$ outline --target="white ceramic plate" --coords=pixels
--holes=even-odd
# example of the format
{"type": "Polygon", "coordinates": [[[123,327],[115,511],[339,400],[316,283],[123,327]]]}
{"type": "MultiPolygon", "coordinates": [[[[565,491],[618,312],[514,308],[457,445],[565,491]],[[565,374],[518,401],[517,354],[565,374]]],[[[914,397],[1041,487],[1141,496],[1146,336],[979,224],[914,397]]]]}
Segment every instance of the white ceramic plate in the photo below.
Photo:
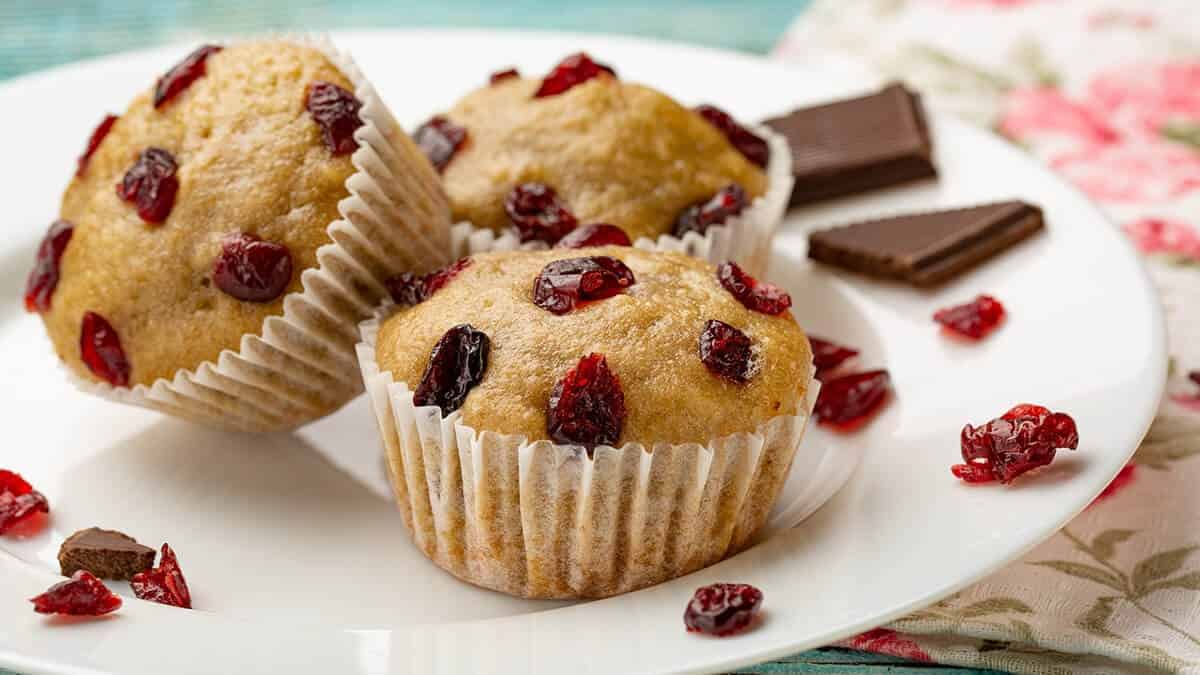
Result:
{"type": "MultiPolygon", "coordinates": [[[[52,499],[52,529],[26,542],[0,538],[0,665],[28,672],[208,673],[213,671],[312,673],[700,672],[733,668],[844,638],[942,597],[1021,555],[1083,509],[1124,464],[1151,421],[1166,369],[1161,312],[1140,264],[1120,236],[1092,205],[1017,150],[960,122],[933,116],[942,180],[793,212],[776,242],[772,277],[792,288],[798,319],[813,332],[863,348],[862,365],[889,367],[899,394],[884,414],[857,435],[831,441],[848,454],[866,450],[860,469],[838,495],[806,522],[737,557],[675,582],[621,597],[576,605],[518,601],[463,585],[427,564],[409,543],[395,511],[313,453],[376,442],[362,401],[296,435],[253,436],[221,433],[82,396],[68,386],[54,364],[38,320],[21,312],[16,302],[37,241],[56,212],[56,200],[87,134],[104,110],[115,111],[192,45],[103,59],[18,80],[0,88],[0,120],[8,160],[0,165],[8,234],[0,245],[0,331],[1,467],[19,470],[52,499]],[[805,260],[805,233],[810,228],[859,216],[1021,197],[1045,206],[1050,230],[936,293],[856,280],[813,268],[805,260]],[[196,612],[131,601],[117,614],[98,621],[64,622],[37,617],[25,601],[55,580],[55,551],[64,534],[96,524],[126,530],[150,544],[168,540],[178,551],[194,592],[196,612]],[[1081,427],[1081,449],[1014,487],[967,487],[949,476],[963,423],[988,420],[1024,400],[1072,413],[1081,427]],[[766,620],[754,631],[733,639],[706,639],[684,633],[680,614],[694,587],[717,580],[752,582],[766,593],[766,620]],[[977,346],[952,343],[929,320],[934,309],[981,292],[995,293],[1012,312],[1004,329],[977,346]]],[[[420,31],[339,36],[405,123],[418,123],[505,65],[540,74],[566,53],[585,48],[630,79],[650,83],[689,103],[712,101],[749,120],[871,87],[862,74],[830,62],[797,69],[727,52],[602,37],[420,31]]]]}

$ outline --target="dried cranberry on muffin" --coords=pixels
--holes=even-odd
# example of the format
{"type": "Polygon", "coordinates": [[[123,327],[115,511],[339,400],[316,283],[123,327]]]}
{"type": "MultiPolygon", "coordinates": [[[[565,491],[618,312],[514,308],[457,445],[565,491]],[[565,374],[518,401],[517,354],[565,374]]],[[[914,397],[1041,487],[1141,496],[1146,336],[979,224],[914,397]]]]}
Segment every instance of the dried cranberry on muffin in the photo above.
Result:
{"type": "Polygon", "coordinates": [[[362,384],[345,373],[354,363],[355,326],[385,294],[384,280],[402,271],[425,271],[447,262],[449,208],[432,167],[387,112],[351,62],[324,43],[280,40],[201,47],[165,73],[118,117],[107,116],[89,140],[62,201],[60,218],[46,235],[27,285],[26,307],[41,314],[56,352],[71,371],[98,392],[224,427],[258,430],[289,428],[331,412],[351,398],[362,384]]]}
{"type": "Polygon", "coordinates": [[[586,249],[481,253],[456,264],[436,288],[365,324],[359,358],[382,433],[402,512],[418,546],[438,565],[472,583],[525,597],[599,597],[629,591],[685,574],[741,550],[764,523],[786,477],[809,412],[812,356],[808,340],[789,312],[790,299],[780,288],[754,280],[731,263],[718,269],[687,255],[613,246],[586,249]],[[438,471],[438,494],[429,494],[429,469],[438,471]],[[642,463],[649,462],[650,482],[639,480],[642,463]],[[591,465],[586,485],[580,482],[585,463],[591,465]]]}
{"type": "MultiPolygon", "coordinates": [[[[654,89],[620,80],[614,71],[582,54],[571,55],[542,80],[507,75],[469,94],[444,114],[433,117],[415,136],[440,171],[456,219],[498,232],[511,231],[523,242],[540,241],[552,245],[578,226],[601,222],[621,227],[631,239],[705,235],[712,226],[747,221],[739,236],[750,240],[769,235],[781,216],[791,182],[783,168],[790,159],[786,142],[767,142],[776,135],[768,129],[749,130],[712,105],[689,109],[654,89]]],[[[745,244],[748,250],[759,245],[754,241],[745,244]]]]}

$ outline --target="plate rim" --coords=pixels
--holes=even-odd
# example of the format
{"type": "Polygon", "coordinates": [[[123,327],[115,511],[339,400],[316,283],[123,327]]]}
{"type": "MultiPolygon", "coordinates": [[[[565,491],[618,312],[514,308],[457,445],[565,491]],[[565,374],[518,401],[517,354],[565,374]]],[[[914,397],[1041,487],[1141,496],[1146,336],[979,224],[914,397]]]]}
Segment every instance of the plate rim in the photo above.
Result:
{"type": "MultiPolygon", "coordinates": [[[[1137,413],[1128,415],[1138,439],[1126,453],[1125,464],[1134,453],[1155,419],[1166,383],[1168,358],[1165,313],[1145,261],[1119,232],[1112,220],[1077,188],[1052,172],[1049,168],[1009,144],[997,141],[995,135],[945,113],[932,112],[940,124],[954,125],[964,132],[977,135],[997,149],[1018,156],[1024,164],[1075,195],[1109,231],[1103,235],[1113,238],[1135,264],[1138,274],[1139,290],[1147,301],[1153,320],[1149,329],[1149,341],[1154,347],[1154,358],[1162,367],[1154,369],[1153,389],[1161,395],[1147,398],[1139,403],[1137,413]]],[[[438,36],[465,39],[475,36],[595,41],[624,43],[636,46],[705,53],[714,58],[739,60],[758,67],[764,66],[785,70],[820,69],[818,63],[794,64],[772,60],[766,56],[676,41],[606,33],[586,33],[559,31],[434,27],[336,31],[330,33],[337,45],[347,45],[362,37],[438,36]]],[[[1093,495],[1082,503],[1073,506],[1068,516],[1045,527],[1011,555],[982,566],[973,573],[918,598],[874,614],[870,621],[854,622],[829,632],[833,642],[886,623],[974,584],[1015,561],[1052,536],[1084,510],[1095,499],[1093,495]]],[[[194,44],[197,39],[187,39],[70,63],[25,74],[0,83],[0,96],[80,71],[107,67],[110,63],[141,57],[194,44]]],[[[812,646],[808,640],[792,641],[778,640],[776,644],[725,658],[706,662],[703,666],[689,666],[663,672],[713,672],[742,667],[775,659],[812,646]]],[[[103,672],[60,661],[26,657],[0,643],[0,665],[28,673],[94,673],[103,672]]],[[[6,551],[0,549],[0,559],[7,565],[28,566],[6,551]]],[[[24,242],[19,235],[13,239],[13,249],[18,250],[24,242]]],[[[506,619],[488,619],[454,623],[471,624],[506,619]]],[[[535,614],[543,615],[560,610],[549,609],[535,614]]],[[[857,467],[847,484],[859,474],[857,467]]]]}

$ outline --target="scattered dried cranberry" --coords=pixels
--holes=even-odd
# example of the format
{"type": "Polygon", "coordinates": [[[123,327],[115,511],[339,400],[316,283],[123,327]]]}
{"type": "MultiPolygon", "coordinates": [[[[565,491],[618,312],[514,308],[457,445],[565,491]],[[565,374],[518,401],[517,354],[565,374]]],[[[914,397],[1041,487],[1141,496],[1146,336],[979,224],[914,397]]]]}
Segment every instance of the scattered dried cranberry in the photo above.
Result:
{"type": "Polygon", "coordinates": [[[31,599],[35,612],[42,614],[53,614],[77,616],[99,616],[113,612],[122,606],[121,598],[108,589],[102,581],[86,570],[79,570],[70,579],[51,586],[46,592],[31,599]]]}
{"type": "Polygon", "coordinates": [[[542,183],[531,182],[515,186],[507,195],[505,201],[505,210],[510,220],[516,228],[522,242],[538,240],[553,245],[578,225],[577,220],[564,203],[558,199],[556,190],[542,183]]]}
{"type": "Polygon", "coordinates": [[[598,445],[615,445],[620,437],[626,414],[625,402],[619,378],[609,369],[604,355],[593,353],[583,358],[556,383],[549,398],[547,418],[547,428],[550,438],[559,443],[584,445],[590,452],[598,445]]]}
{"type": "Polygon", "coordinates": [[[164,222],[172,210],[179,185],[178,179],[176,175],[177,165],[173,156],[168,151],[158,148],[152,147],[144,150],[117,186],[117,194],[123,199],[136,205],[138,214],[145,222],[158,224],[164,222]]]}
{"type": "Polygon", "coordinates": [[[761,607],[763,599],[762,591],[753,586],[745,584],[717,583],[696,590],[684,613],[684,622],[688,632],[697,632],[718,636],[726,636],[741,631],[751,624],[761,607]]]}
{"type": "Polygon", "coordinates": [[[631,246],[632,242],[624,231],[617,226],[605,223],[596,223],[581,226],[572,231],[558,241],[554,248],[579,248],[603,246],[631,246]]]}
{"type": "Polygon", "coordinates": [[[51,225],[39,246],[33,268],[28,275],[24,299],[26,310],[30,312],[43,312],[50,309],[52,297],[60,277],[60,264],[63,253],[72,236],[74,227],[71,223],[59,219],[51,225]]]}
{"type": "Polygon", "coordinates": [[[967,482],[978,483],[996,481],[1007,483],[1025,472],[1050,464],[1059,448],[1077,449],[1078,433],[1074,419],[1063,413],[1055,413],[1044,407],[1030,404],[1023,404],[1014,407],[1002,416],[978,427],[967,424],[961,433],[961,452],[965,464],[951,466],[953,474],[967,482]]]}
{"type": "Polygon", "coordinates": [[[16,473],[5,469],[0,469],[0,493],[12,493],[15,497],[33,492],[33,486],[16,473]]]}
{"type": "Polygon", "coordinates": [[[535,279],[533,289],[533,303],[539,307],[555,314],[564,314],[575,308],[579,302],[610,298],[636,282],[632,271],[620,260],[607,256],[594,256],[557,260],[547,264],[535,279]]]}
{"type": "Polygon", "coordinates": [[[491,74],[489,78],[489,84],[494,85],[506,80],[520,77],[519,71],[513,68],[497,71],[491,74]]]}
{"type": "Polygon", "coordinates": [[[882,406],[891,390],[890,377],[886,370],[875,370],[842,376],[823,383],[814,410],[815,419],[822,425],[834,428],[840,431],[851,431],[865,424],[882,406]]]}
{"type": "Polygon", "coordinates": [[[742,331],[728,324],[717,320],[708,320],[705,325],[699,339],[699,353],[702,361],[712,373],[739,383],[748,381],[752,374],[752,346],[750,338],[742,331]]]}
{"type": "Polygon", "coordinates": [[[934,320],[942,325],[947,331],[972,340],[980,340],[997,327],[1004,318],[1006,313],[1004,306],[991,295],[979,295],[972,302],[939,310],[934,315],[934,320]]]}
{"type": "Polygon", "coordinates": [[[436,405],[440,408],[443,415],[448,415],[461,407],[471,389],[481,382],[487,369],[490,346],[490,341],[487,335],[468,324],[461,324],[450,329],[442,336],[431,351],[430,358],[421,380],[414,394],[414,404],[418,406],[436,405]]]}
{"type": "Polygon", "coordinates": [[[321,128],[324,142],[333,156],[352,154],[358,147],[358,143],[353,134],[363,123],[359,114],[362,104],[352,93],[333,83],[322,81],[313,81],[306,89],[306,109],[321,128]]]}
{"type": "Polygon", "coordinates": [[[769,148],[767,142],[741,125],[725,112],[711,105],[702,105],[696,108],[696,112],[724,134],[729,141],[746,159],[760,167],[766,167],[769,159],[769,148]]]}
{"type": "Polygon", "coordinates": [[[189,588],[178,563],[177,557],[169,545],[164,543],[162,547],[158,566],[146,571],[135,574],[131,580],[131,586],[135,596],[139,599],[176,607],[192,609],[192,602],[189,588]]]}
{"type": "Polygon", "coordinates": [[[460,272],[472,263],[472,258],[464,257],[444,268],[425,275],[416,275],[410,272],[405,272],[386,280],[385,284],[394,302],[400,305],[415,305],[427,299],[444,286],[460,272]]]}
{"type": "Polygon", "coordinates": [[[0,469],[0,535],[4,534],[17,525],[31,518],[38,513],[49,513],[49,504],[45,497],[40,493],[34,490],[31,485],[19,475],[13,472],[0,469]]]}
{"type": "Polygon", "coordinates": [[[1200,371],[1191,371],[1186,375],[1192,382],[1198,386],[1200,386],[1200,371]]]}
{"type": "Polygon", "coordinates": [[[749,202],[743,189],[735,184],[731,184],[721,190],[708,200],[694,204],[684,209],[678,216],[674,224],[672,235],[681,238],[690,232],[695,232],[702,235],[711,227],[725,223],[728,219],[741,213],[749,202]]]}
{"type": "Polygon", "coordinates": [[[857,350],[815,337],[809,336],[814,358],[815,375],[816,379],[823,379],[823,376],[837,368],[846,361],[858,355],[857,350]]]}
{"type": "Polygon", "coordinates": [[[206,61],[209,56],[222,50],[222,46],[204,45],[191,53],[159,79],[156,84],[154,98],[154,108],[160,108],[181,93],[195,81],[206,74],[206,61]]]}
{"type": "Polygon", "coordinates": [[[569,56],[559,63],[544,80],[533,96],[537,98],[558,95],[588,80],[604,74],[616,78],[616,73],[611,67],[594,61],[585,53],[580,52],[569,56]]]}
{"type": "Polygon", "coordinates": [[[787,292],[772,284],[758,281],[743,271],[737,264],[730,261],[718,266],[717,277],[723,287],[748,309],[770,315],[780,315],[792,306],[791,297],[787,292]]]}
{"type": "Polygon", "coordinates": [[[454,123],[444,116],[436,115],[418,128],[414,134],[414,138],[417,144],[437,170],[441,173],[468,138],[467,129],[454,123]]]}
{"type": "Polygon", "coordinates": [[[129,382],[131,366],[122,348],[118,334],[104,317],[90,311],[85,313],[82,320],[80,340],[81,358],[92,373],[115,387],[127,387],[129,382]]]}
{"type": "Polygon", "coordinates": [[[89,139],[82,155],[78,158],[76,176],[82,176],[90,159],[118,119],[116,115],[108,114],[102,120],[92,133],[89,139]]]}
{"type": "Polygon", "coordinates": [[[262,240],[254,235],[242,233],[231,233],[222,238],[222,251],[214,260],[211,275],[214,285],[227,294],[239,300],[263,303],[272,301],[282,294],[291,281],[293,269],[292,257],[287,247],[281,244],[262,240]]]}

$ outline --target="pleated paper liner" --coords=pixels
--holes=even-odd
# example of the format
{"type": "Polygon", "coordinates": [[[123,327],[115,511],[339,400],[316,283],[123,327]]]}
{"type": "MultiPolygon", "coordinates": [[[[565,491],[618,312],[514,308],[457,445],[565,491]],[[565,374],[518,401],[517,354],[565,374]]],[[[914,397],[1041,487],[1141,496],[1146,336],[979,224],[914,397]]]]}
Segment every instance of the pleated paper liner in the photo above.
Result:
{"type": "Polygon", "coordinates": [[[702,444],[627,444],[619,449],[600,445],[591,459],[581,447],[504,435],[465,426],[458,411],[444,418],[437,406],[414,406],[411,387],[378,368],[375,345],[378,328],[392,309],[383,309],[376,318],[363,322],[357,351],[366,389],[381,432],[394,494],[414,543],[438,566],[469,583],[525,598],[591,598],[615,595],[666,581],[712,564],[747,547],[766,522],[789,471],[809,419],[819,383],[812,379],[804,409],[795,415],[776,416],[749,433],[739,433],[702,444]]]}
{"type": "MultiPolygon", "coordinates": [[[[760,275],[766,270],[771,242],[787,208],[793,185],[792,156],[788,142],[784,137],[765,126],[755,126],[750,129],[767,140],[770,152],[766,174],[768,182],[767,192],[753,200],[743,212],[721,225],[710,227],[703,235],[691,231],[681,238],[668,234],[661,235],[656,239],[640,238],[633,245],[648,250],[662,250],[680,252],[718,264],[732,260],[752,275],[760,275]]],[[[492,250],[534,250],[547,247],[542,241],[522,244],[512,229],[499,233],[461,221],[453,227],[452,240],[456,257],[492,250]]]]}
{"type": "Polygon", "coordinates": [[[354,134],[359,146],[350,159],[357,171],[345,181],[349,196],[337,204],[341,217],[327,227],[332,242],[317,250],[318,266],[301,273],[302,290],[286,295],[282,314],[265,319],[260,335],[245,334],[238,350],[224,350],[216,361],[178,371],[173,378],[128,388],[117,388],[71,374],[71,379],[82,390],[120,402],[147,407],[218,428],[252,431],[288,430],[326,415],[344,405],[363,389],[354,354],[359,322],[369,317],[387,293],[383,281],[401,271],[434,269],[450,261],[449,206],[437,175],[348,55],[339,51],[323,36],[270,36],[320,50],[353,83],[363,124],[354,134]]]}

